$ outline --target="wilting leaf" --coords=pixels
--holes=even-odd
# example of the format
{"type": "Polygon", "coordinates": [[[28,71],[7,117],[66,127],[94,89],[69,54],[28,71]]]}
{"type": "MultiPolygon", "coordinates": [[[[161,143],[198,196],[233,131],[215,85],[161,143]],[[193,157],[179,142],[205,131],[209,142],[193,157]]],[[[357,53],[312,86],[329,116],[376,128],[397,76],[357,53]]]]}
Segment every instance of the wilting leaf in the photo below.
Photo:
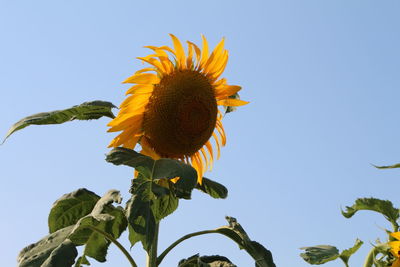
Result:
{"type": "Polygon", "coordinates": [[[333,246],[327,245],[318,245],[320,246],[306,247],[300,248],[305,250],[305,253],[301,253],[300,256],[307,262],[311,264],[316,265],[322,264],[337,259],[339,256],[339,252],[337,248],[333,246]]]}
{"type": "Polygon", "coordinates": [[[3,142],[13,133],[26,127],[32,125],[38,125],[59,124],[70,121],[77,120],[87,120],[98,119],[104,116],[111,118],[114,118],[114,114],[112,113],[111,109],[116,107],[112,103],[103,101],[93,101],[80,104],[67,109],[48,112],[38,113],[24,118],[19,121],[12,126],[9,130],[5,137],[3,142]]]}
{"type": "Polygon", "coordinates": [[[228,192],[227,188],[223,185],[221,184],[204,177],[203,177],[202,181],[202,185],[198,184],[196,185],[196,189],[198,189],[210,195],[211,197],[216,198],[221,198],[223,199],[227,197],[228,193],[228,192]]]}
{"type": "Polygon", "coordinates": [[[105,262],[108,248],[110,244],[110,240],[109,240],[101,234],[93,230],[93,227],[110,235],[114,238],[118,238],[127,227],[127,221],[123,209],[119,207],[116,208],[110,205],[112,202],[121,203],[121,197],[118,190],[110,190],[97,202],[91,213],[78,221],[69,237],[75,245],[86,245],[84,251],[84,256],[89,256],[100,262],[105,262]]]}
{"type": "Polygon", "coordinates": [[[229,226],[224,226],[216,229],[216,231],[230,238],[238,244],[241,249],[245,249],[253,258],[256,262],[256,267],[275,267],[273,260],[272,253],[259,243],[255,241],[250,240],[247,234],[242,227],[235,218],[226,216],[229,226]]]}
{"type": "Polygon", "coordinates": [[[200,258],[199,254],[197,254],[185,259],[184,259],[179,262],[178,267],[236,267],[236,265],[232,264],[230,260],[227,258],[223,256],[216,255],[210,256],[201,256],[200,258]]]}
{"type": "Polygon", "coordinates": [[[356,200],[354,205],[350,207],[346,206],[346,211],[342,211],[343,217],[349,218],[353,216],[357,211],[364,210],[369,210],[377,212],[382,214],[388,220],[393,224],[397,224],[397,220],[399,217],[399,210],[393,206],[392,202],[387,200],[382,200],[374,198],[361,198],[356,200]]]}
{"type": "Polygon", "coordinates": [[[69,244],[62,246],[63,243],[67,238],[75,226],[69,226],[59,230],[45,237],[36,243],[30,245],[24,248],[19,254],[18,259],[19,267],[39,267],[48,259],[57,255],[65,255],[65,259],[64,263],[67,265],[59,265],[61,266],[72,266],[72,265],[77,254],[74,256],[73,249],[69,244]],[[52,252],[58,248],[60,248],[60,250],[51,256],[52,252]],[[73,262],[69,265],[68,264],[72,261],[73,262]]]}
{"type": "Polygon", "coordinates": [[[64,216],[71,217],[62,220],[49,228],[55,231],[38,242],[23,249],[18,257],[19,267],[45,267],[72,266],[77,255],[76,246],[85,245],[84,253],[78,260],[76,264],[77,267],[83,264],[89,264],[85,256],[89,256],[99,261],[104,261],[110,241],[104,235],[94,231],[93,227],[114,238],[118,238],[127,226],[127,222],[124,210],[120,207],[115,208],[110,202],[121,203],[121,197],[118,190],[111,190],[102,198],[97,201],[91,211],[88,211],[87,206],[81,203],[86,200],[90,202],[99,197],[86,189],[81,189],[65,195],[57,201],[53,207],[50,222],[64,216]],[[74,224],[70,225],[75,220],[84,214],[88,214],[81,218],[74,224]],[[73,204],[80,206],[74,211],[68,211],[68,208],[73,209],[77,208],[73,204]],[[60,225],[69,225],[60,229],[60,225]]]}
{"type": "Polygon", "coordinates": [[[90,213],[91,213],[93,209],[100,197],[94,193],[88,190],[83,188],[84,189],[79,189],[71,193],[64,195],[54,203],[49,215],[48,221],[50,234],[54,232],[65,227],[76,224],[78,220],[90,213]]]}
{"type": "Polygon", "coordinates": [[[363,242],[361,240],[357,239],[353,247],[352,247],[348,249],[344,250],[341,252],[339,257],[347,264],[348,264],[349,258],[362,246],[363,242]]]}
{"type": "Polygon", "coordinates": [[[396,168],[400,168],[400,163],[397,164],[385,166],[380,166],[372,165],[375,167],[379,169],[389,169],[396,168]]]}

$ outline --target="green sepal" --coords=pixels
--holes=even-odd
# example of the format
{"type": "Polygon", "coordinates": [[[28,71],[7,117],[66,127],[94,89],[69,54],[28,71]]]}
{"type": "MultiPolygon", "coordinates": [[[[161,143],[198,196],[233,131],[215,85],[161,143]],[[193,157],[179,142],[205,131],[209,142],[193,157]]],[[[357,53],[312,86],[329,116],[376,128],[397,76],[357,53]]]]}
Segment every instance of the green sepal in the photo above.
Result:
{"type": "Polygon", "coordinates": [[[196,189],[197,189],[209,195],[214,198],[219,199],[219,198],[224,199],[226,198],[228,194],[228,190],[225,186],[210,179],[203,177],[201,186],[200,184],[196,184],[196,189]]]}
{"type": "Polygon", "coordinates": [[[86,189],[82,188],[72,192],[64,195],[54,203],[49,215],[48,220],[49,228],[49,232],[52,233],[58,230],[71,225],[75,225],[78,221],[80,219],[90,213],[93,209],[100,197],[96,194],[86,189]]]}
{"type": "Polygon", "coordinates": [[[199,254],[197,254],[185,259],[183,259],[179,262],[178,267],[236,267],[229,259],[223,256],[216,255],[210,256],[199,256],[199,254]]]}
{"type": "Polygon", "coordinates": [[[66,240],[71,232],[75,226],[69,226],[48,235],[39,241],[26,247],[22,249],[18,256],[18,267],[39,267],[48,260],[51,262],[53,260],[58,259],[58,255],[64,256],[64,262],[60,262],[60,266],[67,267],[72,265],[77,254],[75,254],[76,248],[72,245],[66,240]]]}
{"type": "Polygon", "coordinates": [[[104,116],[106,117],[113,118],[115,117],[111,110],[111,109],[116,107],[112,103],[104,101],[98,101],[85,102],[67,109],[48,112],[44,112],[35,114],[24,118],[19,121],[12,126],[9,130],[4,139],[3,142],[11,135],[15,132],[24,128],[31,125],[38,125],[59,124],[70,121],[77,120],[87,120],[98,119],[104,116]]]}
{"type": "Polygon", "coordinates": [[[302,247],[301,249],[305,250],[305,253],[301,253],[300,255],[304,260],[310,264],[314,265],[318,265],[323,264],[327,262],[332,261],[338,258],[339,256],[339,251],[336,247],[328,245],[317,245],[319,246],[307,247],[302,247]]]}
{"type": "Polygon", "coordinates": [[[357,212],[361,210],[367,210],[374,211],[380,213],[390,222],[398,227],[397,222],[396,222],[399,217],[399,210],[393,206],[392,202],[388,200],[382,200],[374,198],[358,198],[355,202],[351,207],[347,206],[345,211],[342,210],[342,215],[347,218],[351,217],[357,212]]]}

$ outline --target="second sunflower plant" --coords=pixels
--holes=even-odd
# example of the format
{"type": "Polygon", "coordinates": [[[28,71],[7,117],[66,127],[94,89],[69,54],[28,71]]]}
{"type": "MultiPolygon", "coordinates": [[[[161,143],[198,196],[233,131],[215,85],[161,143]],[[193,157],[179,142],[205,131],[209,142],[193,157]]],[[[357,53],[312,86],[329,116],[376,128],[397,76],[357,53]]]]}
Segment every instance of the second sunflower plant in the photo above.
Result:
{"type": "MultiPolygon", "coordinates": [[[[228,62],[228,52],[224,47],[224,38],[210,54],[207,39],[202,35],[202,49],[188,40],[186,52],[178,38],[171,34],[173,48],[166,46],[147,46],[153,53],[138,59],[150,65],[138,71],[123,82],[134,84],[126,93],[128,96],[120,106],[117,116],[111,111],[115,106],[109,102],[101,101],[87,102],[67,109],[41,113],[24,118],[12,126],[5,138],[22,128],[33,125],[58,124],[74,120],[89,120],[104,117],[111,118],[109,132],[120,132],[111,142],[109,146],[113,148],[106,156],[106,161],[118,165],[125,165],[135,169],[130,190],[131,196],[124,207],[115,204],[121,204],[122,198],[119,190],[110,190],[102,197],[86,189],[80,189],[64,195],[54,203],[48,218],[49,234],[39,241],[24,248],[18,256],[18,267],[45,267],[55,266],[62,267],[90,265],[91,261],[105,262],[107,251],[112,242],[118,248],[131,266],[144,266],[137,263],[127,249],[117,240],[125,230],[129,230],[129,240],[132,246],[140,242],[148,254],[146,266],[151,267],[162,265],[162,261],[173,248],[188,238],[211,233],[221,234],[235,242],[253,258],[257,267],[274,267],[271,253],[258,242],[251,240],[235,218],[227,217],[228,225],[213,229],[186,234],[159,253],[158,242],[159,222],[175,211],[181,199],[190,199],[192,190],[197,189],[213,197],[222,199],[227,197],[227,189],[221,184],[203,177],[204,172],[211,169],[214,159],[219,158],[221,148],[226,142],[226,136],[222,123],[223,115],[248,102],[239,99],[240,86],[228,84],[227,80],[221,76],[228,62]],[[84,246],[81,255],[78,255],[78,246],[84,246]]],[[[223,256],[201,256],[197,254],[181,260],[178,267],[213,266],[236,266],[223,256]]]]}

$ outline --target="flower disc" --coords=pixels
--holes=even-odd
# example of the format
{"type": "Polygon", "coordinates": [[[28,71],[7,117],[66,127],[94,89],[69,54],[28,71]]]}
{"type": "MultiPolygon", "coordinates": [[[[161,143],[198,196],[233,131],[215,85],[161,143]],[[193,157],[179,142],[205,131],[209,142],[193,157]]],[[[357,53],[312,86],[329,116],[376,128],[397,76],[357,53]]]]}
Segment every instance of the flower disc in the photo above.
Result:
{"type": "Polygon", "coordinates": [[[155,86],[146,109],[143,121],[143,130],[148,142],[158,154],[164,157],[182,158],[186,156],[190,156],[197,152],[210,138],[215,128],[217,117],[218,108],[214,93],[214,88],[207,77],[195,70],[179,70],[163,77],[155,86]]]}

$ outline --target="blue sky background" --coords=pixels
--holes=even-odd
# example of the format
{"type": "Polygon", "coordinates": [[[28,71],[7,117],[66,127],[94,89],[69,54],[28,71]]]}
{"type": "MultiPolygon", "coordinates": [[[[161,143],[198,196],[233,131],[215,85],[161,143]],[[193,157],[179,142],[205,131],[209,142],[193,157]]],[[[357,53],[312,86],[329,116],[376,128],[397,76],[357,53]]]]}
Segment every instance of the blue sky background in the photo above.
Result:
{"type": "MultiPolygon", "coordinates": [[[[321,244],[331,244],[343,249],[351,247],[357,237],[366,243],[351,260],[351,266],[359,266],[376,238],[386,239],[383,229],[391,227],[380,215],[362,211],[349,220],[340,215],[340,208],[352,204],[357,197],[374,197],[391,200],[399,207],[400,170],[376,170],[371,164],[383,165],[400,162],[399,135],[400,1],[345,0],[325,1],[316,0],[246,1],[91,1],[24,1],[0,0],[0,88],[2,103],[0,107],[0,133],[5,134],[10,126],[21,118],[34,113],[64,108],[90,100],[107,100],[119,105],[128,86],[120,82],[143,66],[134,58],[148,54],[143,45],[172,45],[167,33],[173,33],[181,39],[200,43],[200,33],[205,34],[213,47],[224,36],[231,59],[224,75],[230,83],[242,85],[241,98],[252,102],[223,119],[228,142],[209,177],[226,185],[230,191],[227,200],[215,200],[196,191],[191,201],[181,201],[179,210],[162,221],[159,247],[161,251],[178,238],[190,232],[225,225],[224,215],[235,216],[251,237],[271,249],[277,266],[310,266],[299,257],[300,247],[321,244]]],[[[15,266],[17,253],[25,246],[38,240],[47,233],[47,216],[53,202],[63,194],[85,187],[101,195],[111,188],[119,189],[127,201],[132,170],[126,167],[116,167],[104,161],[108,143],[115,135],[106,132],[108,119],[88,122],[75,122],[54,126],[31,126],[11,137],[0,149],[0,193],[4,202],[0,222],[1,236],[1,266],[15,266]]],[[[202,236],[184,242],[165,258],[163,266],[176,266],[179,260],[197,253],[204,255],[218,254],[228,256],[237,266],[254,266],[251,258],[223,236],[202,236]]],[[[92,266],[129,266],[122,254],[112,246],[105,265],[91,260],[92,266]]],[[[131,251],[140,266],[144,266],[145,256],[139,243],[131,251]]],[[[324,266],[342,266],[338,261],[324,266]]]]}

